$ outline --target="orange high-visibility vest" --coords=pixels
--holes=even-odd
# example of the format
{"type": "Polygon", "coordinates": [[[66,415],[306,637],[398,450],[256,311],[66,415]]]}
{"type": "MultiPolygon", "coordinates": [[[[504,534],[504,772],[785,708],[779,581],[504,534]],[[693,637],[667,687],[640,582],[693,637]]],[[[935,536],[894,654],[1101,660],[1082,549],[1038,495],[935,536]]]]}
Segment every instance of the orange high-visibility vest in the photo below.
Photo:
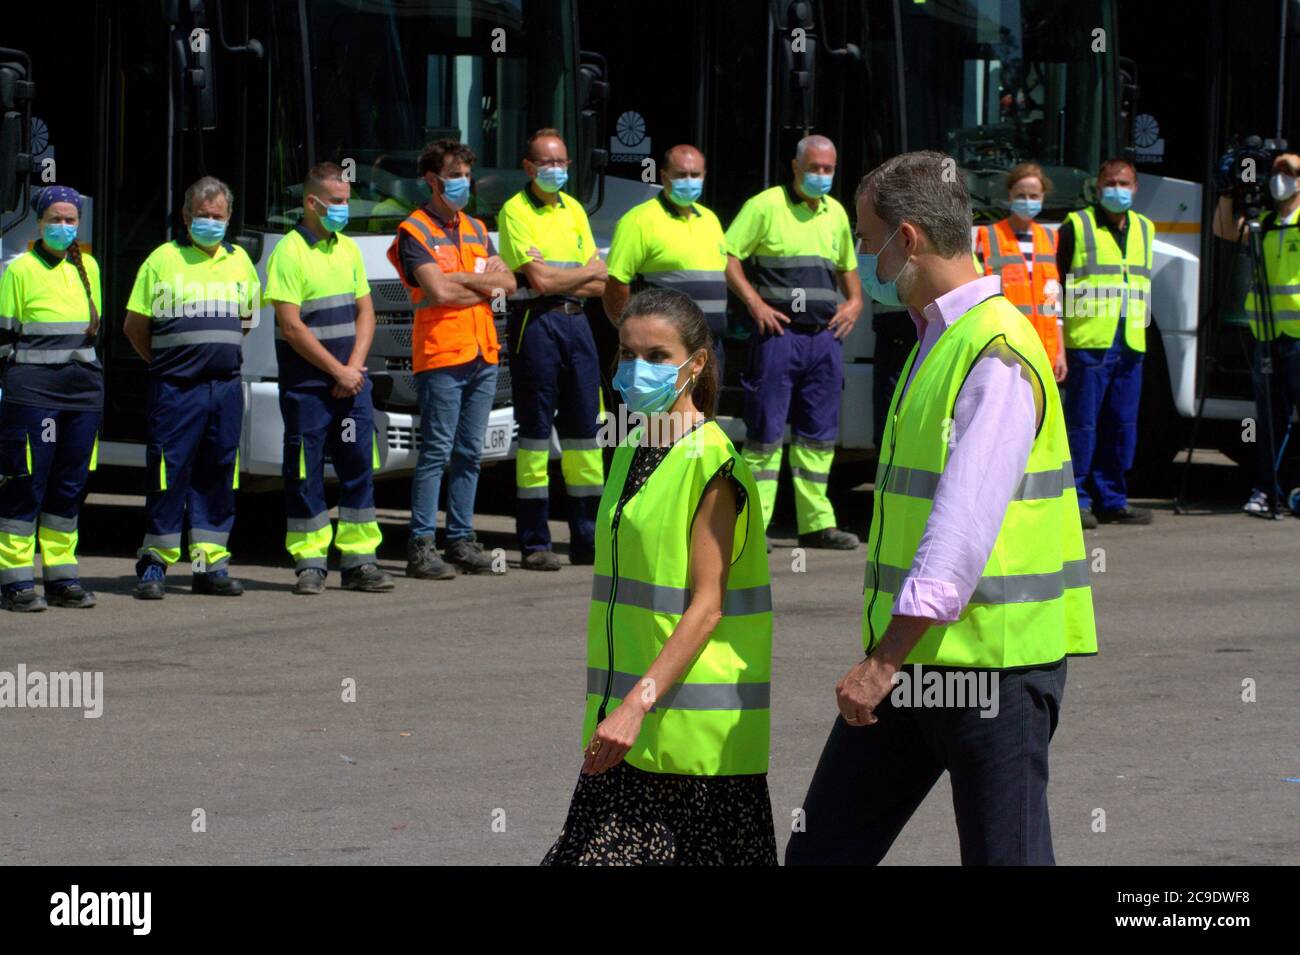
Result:
{"type": "Polygon", "coordinates": [[[1047,308],[1045,286],[1054,281],[1059,304],[1060,287],[1056,256],[1055,235],[1034,221],[1030,223],[1034,253],[1032,281],[1017,239],[1008,219],[1004,219],[991,226],[982,226],[977,230],[976,244],[984,265],[985,274],[1001,274],[1003,294],[1035,327],[1051,362],[1055,361],[1059,346],[1057,315],[1047,308]]]}
{"type": "Polygon", "coordinates": [[[418,209],[400,224],[398,233],[386,253],[408,291],[415,307],[412,341],[413,368],[415,372],[463,364],[472,360],[481,352],[487,363],[497,363],[499,348],[491,307],[486,301],[469,306],[445,306],[426,304],[424,290],[409,280],[401,265],[399,243],[403,232],[412,236],[428,251],[443,273],[477,272],[477,263],[489,257],[486,228],[482,222],[462,213],[458,215],[459,244],[424,209],[418,209]]]}

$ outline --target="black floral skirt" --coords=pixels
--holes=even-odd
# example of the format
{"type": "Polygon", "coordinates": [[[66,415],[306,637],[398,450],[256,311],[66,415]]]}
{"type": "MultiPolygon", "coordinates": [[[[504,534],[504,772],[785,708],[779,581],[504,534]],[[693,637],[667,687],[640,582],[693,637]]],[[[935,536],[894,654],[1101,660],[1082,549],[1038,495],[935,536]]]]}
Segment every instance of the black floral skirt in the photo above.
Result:
{"type": "Polygon", "coordinates": [[[695,776],[646,772],[622,762],[600,775],[580,775],[563,830],[542,861],[542,865],[776,865],[776,842],[766,775],[720,776],[695,776]]]}

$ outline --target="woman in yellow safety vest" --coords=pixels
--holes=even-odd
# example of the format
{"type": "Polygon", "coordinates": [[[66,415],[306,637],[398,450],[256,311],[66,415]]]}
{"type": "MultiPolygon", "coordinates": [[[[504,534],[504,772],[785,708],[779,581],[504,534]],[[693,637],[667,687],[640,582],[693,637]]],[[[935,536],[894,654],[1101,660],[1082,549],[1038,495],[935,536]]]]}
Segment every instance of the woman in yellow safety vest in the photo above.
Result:
{"type": "Polygon", "coordinates": [[[976,249],[985,274],[1000,274],[1003,295],[1015,305],[1037,331],[1058,383],[1065,379],[1067,371],[1065,350],[1059,332],[1058,307],[1061,291],[1060,277],[1057,265],[1055,233],[1032,220],[1041,212],[1044,197],[1052,191],[1052,182],[1037,163],[1025,162],[1017,165],[1006,175],[1010,215],[994,224],[978,227],[976,234],[976,249]]]}
{"type": "Polygon", "coordinates": [[[761,508],[753,474],[713,417],[718,390],[716,360],[704,313],[682,292],[653,288],[631,297],[619,320],[620,360],[614,383],[627,406],[618,413],[618,444],[599,506],[592,600],[589,608],[584,761],[564,827],[542,864],[776,864],[774,828],[766,779],[770,730],[771,595],[761,508]]]}
{"type": "Polygon", "coordinates": [[[48,606],[92,608],[97,600],[80,583],[76,555],[79,513],[90,470],[94,468],[103,402],[103,370],[95,351],[101,306],[99,266],[76,242],[83,199],[73,188],[49,185],[36,196],[33,207],[42,233],[31,249],[13,258],[0,278],[0,608],[17,612],[42,611],[48,606]],[[34,559],[38,548],[41,556],[44,598],[34,588],[34,559]]]}

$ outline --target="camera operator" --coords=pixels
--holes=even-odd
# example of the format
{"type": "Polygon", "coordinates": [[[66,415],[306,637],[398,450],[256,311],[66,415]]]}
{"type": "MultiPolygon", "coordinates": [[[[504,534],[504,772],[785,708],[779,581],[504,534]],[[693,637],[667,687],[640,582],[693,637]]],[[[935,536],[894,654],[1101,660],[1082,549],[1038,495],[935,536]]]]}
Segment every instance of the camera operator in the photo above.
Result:
{"type": "MultiPolygon", "coordinates": [[[[1290,420],[1292,407],[1300,402],[1300,227],[1297,223],[1300,216],[1300,154],[1282,153],[1274,159],[1267,187],[1277,206],[1261,218],[1263,255],[1274,327],[1265,330],[1253,284],[1244,305],[1255,344],[1252,371],[1257,421],[1262,421],[1272,401],[1272,442],[1264,432],[1256,435],[1257,452],[1251,496],[1243,509],[1251,515],[1267,518],[1273,516],[1273,463],[1290,420]],[[1272,395],[1267,394],[1263,367],[1266,356],[1272,359],[1272,395]]],[[[1248,242],[1248,232],[1243,229],[1244,215],[1233,216],[1233,195],[1221,195],[1214,220],[1214,235],[1229,241],[1248,242]]]]}

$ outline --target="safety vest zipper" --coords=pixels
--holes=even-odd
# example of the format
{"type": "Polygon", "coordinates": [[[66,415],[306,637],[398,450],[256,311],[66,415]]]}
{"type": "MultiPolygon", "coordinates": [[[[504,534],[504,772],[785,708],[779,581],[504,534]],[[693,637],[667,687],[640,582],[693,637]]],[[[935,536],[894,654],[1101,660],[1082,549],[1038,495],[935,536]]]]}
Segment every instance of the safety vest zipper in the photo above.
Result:
{"type": "Polygon", "coordinates": [[[611,524],[612,548],[612,567],[610,595],[607,605],[606,626],[608,661],[606,687],[598,712],[597,724],[606,719],[606,709],[611,695],[614,676],[614,642],[612,622],[619,578],[618,569],[618,528],[625,501],[616,508],[611,524]]]}

